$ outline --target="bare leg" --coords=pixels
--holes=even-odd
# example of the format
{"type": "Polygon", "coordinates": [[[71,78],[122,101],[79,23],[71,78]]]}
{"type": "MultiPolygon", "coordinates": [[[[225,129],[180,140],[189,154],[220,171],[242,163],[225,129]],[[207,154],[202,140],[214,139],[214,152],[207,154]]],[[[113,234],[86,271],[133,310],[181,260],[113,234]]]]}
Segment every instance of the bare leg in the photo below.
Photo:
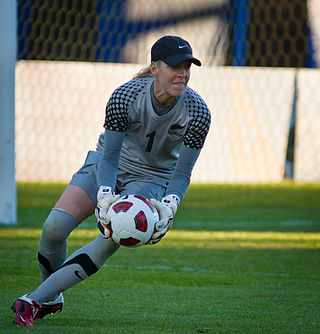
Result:
{"type": "Polygon", "coordinates": [[[78,222],[79,224],[85,219],[94,213],[95,205],[89,195],[81,187],[71,184],[67,186],[67,187],[57,202],[54,207],[65,211],[72,215],[78,222]]]}

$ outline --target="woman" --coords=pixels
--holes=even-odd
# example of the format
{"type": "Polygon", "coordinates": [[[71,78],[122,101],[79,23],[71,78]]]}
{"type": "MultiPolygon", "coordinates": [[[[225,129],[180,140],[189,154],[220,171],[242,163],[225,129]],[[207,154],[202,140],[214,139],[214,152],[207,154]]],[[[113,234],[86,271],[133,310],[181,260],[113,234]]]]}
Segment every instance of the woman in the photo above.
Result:
{"type": "Polygon", "coordinates": [[[193,57],[191,47],[188,42],[177,36],[163,36],[151,48],[151,64],[136,75],[134,79],[116,89],[112,95],[106,107],[105,132],[100,136],[96,151],[90,151],[82,168],[76,173],[47,218],[40,239],[38,257],[42,283],[35,291],[21,297],[14,302],[12,309],[16,314],[14,323],[24,326],[33,326],[35,319],[41,319],[47,314],[62,310],[63,302],[62,292],[95,273],[119,247],[109,237],[108,230],[104,228],[108,220],[107,211],[110,205],[118,199],[120,195],[137,194],[150,199],[159,211],[160,220],[156,225],[156,229],[148,244],[156,244],[170,228],[179,203],[184,196],[189,185],[192,170],[202,148],[210,125],[210,113],[205,103],[197,93],[187,86],[190,78],[190,67],[192,63],[201,67],[200,61],[193,57]],[[66,261],[67,249],[67,239],[72,230],[94,212],[96,213],[100,233],[97,238],[74,253],[66,261]]]}

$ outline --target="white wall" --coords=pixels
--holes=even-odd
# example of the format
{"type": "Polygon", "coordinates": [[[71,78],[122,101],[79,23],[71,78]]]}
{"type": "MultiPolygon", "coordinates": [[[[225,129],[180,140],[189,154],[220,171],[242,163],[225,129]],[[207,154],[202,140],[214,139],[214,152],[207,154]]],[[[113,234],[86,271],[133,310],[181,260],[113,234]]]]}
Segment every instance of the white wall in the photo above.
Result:
{"type": "MultiPolygon", "coordinates": [[[[94,149],[99,134],[102,130],[105,106],[113,90],[133,76],[143,65],[90,63],[30,61],[19,61],[16,70],[16,173],[18,181],[68,182],[75,171],[81,167],[88,150],[94,149]]],[[[225,67],[193,67],[189,85],[203,97],[212,112],[212,125],[204,147],[193,173],[192,182],[230,182],[234,183],[277,182],[283,179],[286,150],[294,87],[295,69],[225,67]]],[[[319,172],[310,174],[310,165],[314,164],[313,170],[319,171],[320,159],[319,147],[320,125],[316,114],[320,107],[318,89],[320,81],[320,69],[311,71],[298,71],[298,80],[297,137],[296,172],[298,181],[320,181],[319,172]],[[308,151],[306,151],[304,141],[308,141],[308,151]]]]}

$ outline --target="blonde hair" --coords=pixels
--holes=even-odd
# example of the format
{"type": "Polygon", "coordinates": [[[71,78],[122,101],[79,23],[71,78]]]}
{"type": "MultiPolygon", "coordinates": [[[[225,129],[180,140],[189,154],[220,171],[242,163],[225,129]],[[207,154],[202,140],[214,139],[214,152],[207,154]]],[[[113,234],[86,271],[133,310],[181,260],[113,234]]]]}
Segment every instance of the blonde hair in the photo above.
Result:
{"type": "MultiPolygon", "coordinates": [[[[134,79],[140,78],[153,77],[153,75],[151,71],[151,63],[143,68],[133,76],[133,80],[134,79]]],[[[156,61],[154,62],[158,68],[159,65],[159,62],[161,61],[156,61]]]]}

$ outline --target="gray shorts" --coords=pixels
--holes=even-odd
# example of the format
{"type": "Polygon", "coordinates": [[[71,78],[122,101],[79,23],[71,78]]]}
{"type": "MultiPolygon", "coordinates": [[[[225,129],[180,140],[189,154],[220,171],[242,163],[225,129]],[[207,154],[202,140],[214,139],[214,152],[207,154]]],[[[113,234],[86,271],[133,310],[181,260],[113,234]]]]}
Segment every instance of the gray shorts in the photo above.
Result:
{"type": "Polygon", "coordinates": [[[97,203],[97,194],[98,190],[97,179],[97,174],[99,162],[101,157],[101,153],[97,151],[89,151],[87,155],[86,159],[82,167],[75,173],[74,173],[70,183],[76,185],[80,187],[87,192],[90,197],[96,206],[97,203]]]}
{"type": "MultiPolygon", "coordinates": [[[[116,193],[120,193],[122,195],[135,194],[143,196],[149,199],[153,198],[161,200],[165,193],[166,189],[164,186],[149,181],[145,181],[142,177],[135,176],[122,170],[118,170],[116,189],[116,193]]],[[[96,205],[97,205],[97,199],[96,199],[98,190],[97,175],[99,162],[101,157],[101,153],[97,151],[89,151],[84,164],[73,176],[70,183],[78,186],[85,190],[96,205]]]]}

